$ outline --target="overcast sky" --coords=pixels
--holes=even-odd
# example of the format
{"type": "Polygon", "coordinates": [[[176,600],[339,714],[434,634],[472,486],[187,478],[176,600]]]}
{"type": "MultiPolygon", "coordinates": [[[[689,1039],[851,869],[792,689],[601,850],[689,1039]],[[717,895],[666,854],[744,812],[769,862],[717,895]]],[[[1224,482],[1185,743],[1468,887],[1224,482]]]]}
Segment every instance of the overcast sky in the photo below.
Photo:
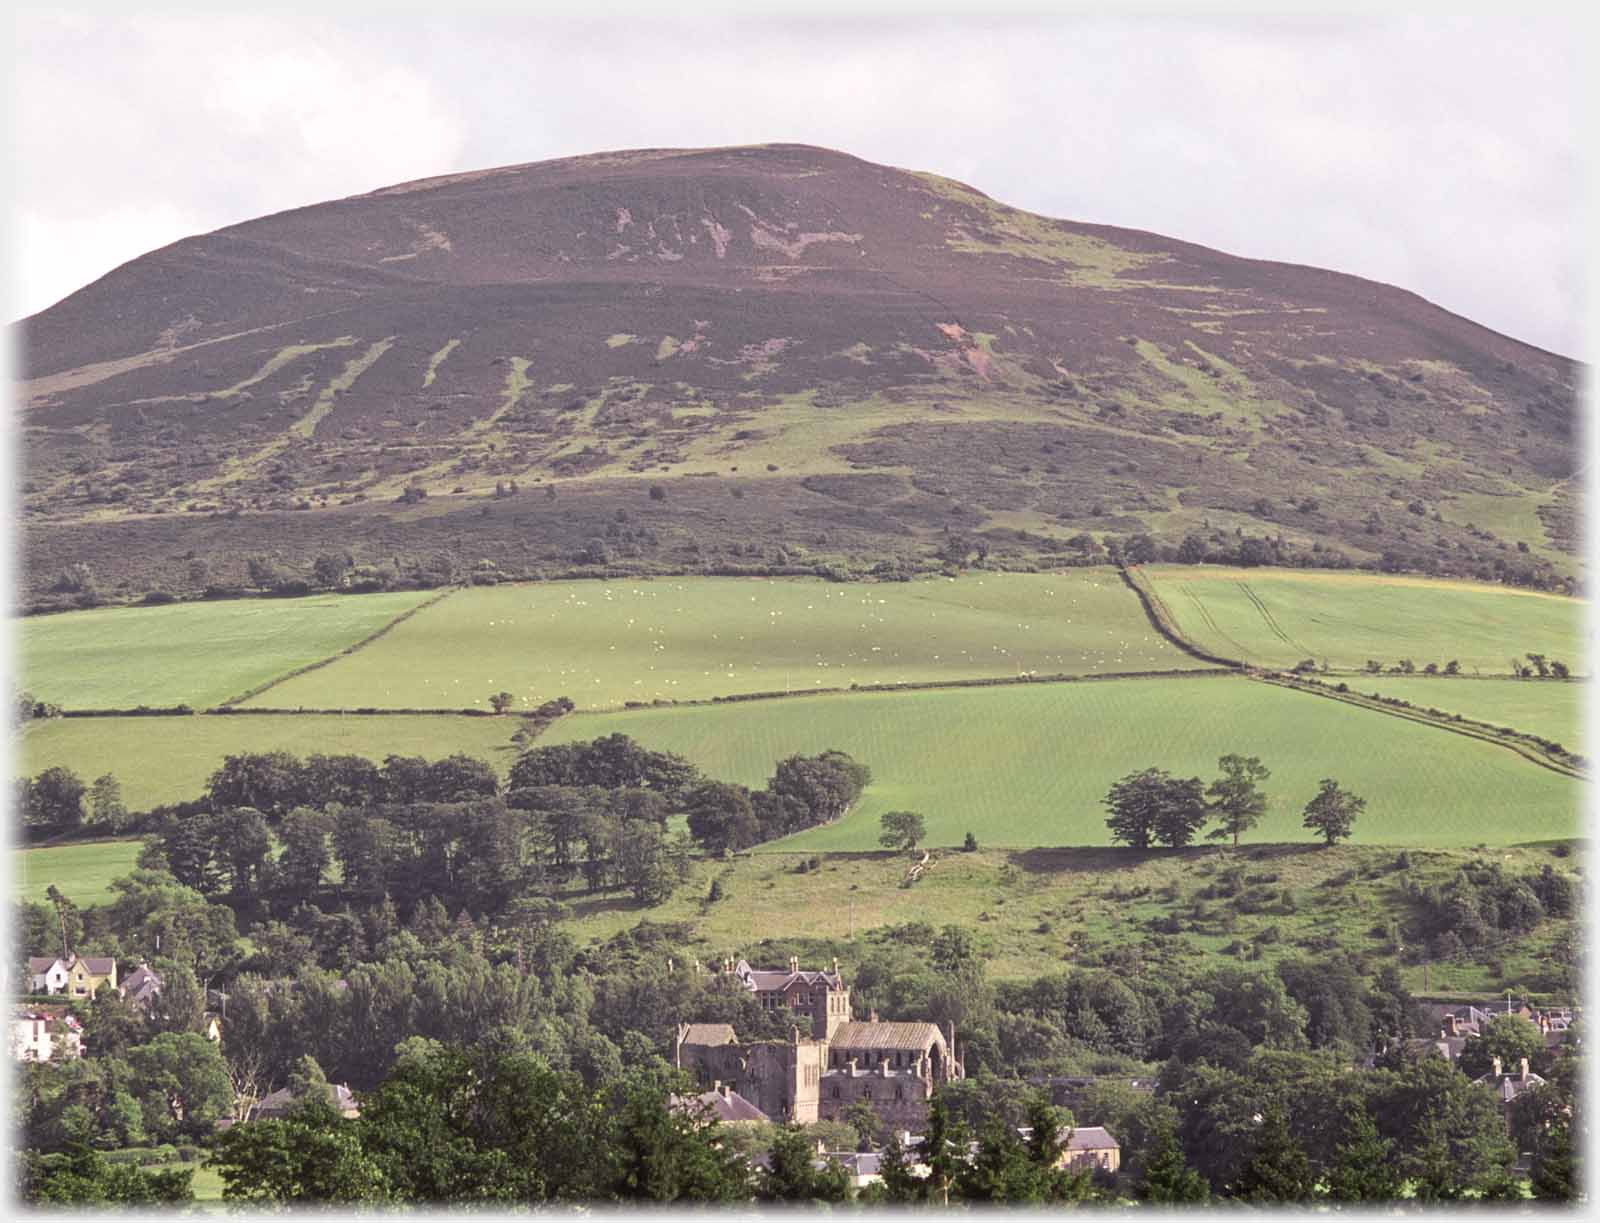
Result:
{"type": "Polygon", "coordinates": [[[830,146],[876,161],[952,175],[1005,202],[1054,216],[1147,229],[1239,254],[1325,266],[1402,286],[1500,331],[1571,356],[1582,356],[1588,245],[1578,226],[1586,166],[1579,145],[1579,32],[1563,18],[1392,19],[1362,14],[1291,20],[1221,12],[1185,17],[1030,16],[1009,20],[913,17],[882,7],[870,21],[814,6],[809,18],[737,20],[730,11],[658,24],[638,14],[604,21],[517,14],[463,3],[377,15],[357,9],[251,16],[128,14],[70,2],[18,17],[13,54],[10,318],[41,309],[127,260],[179,238],[276,211],[441,173],[622,148],[799,141],[830,146]]]}

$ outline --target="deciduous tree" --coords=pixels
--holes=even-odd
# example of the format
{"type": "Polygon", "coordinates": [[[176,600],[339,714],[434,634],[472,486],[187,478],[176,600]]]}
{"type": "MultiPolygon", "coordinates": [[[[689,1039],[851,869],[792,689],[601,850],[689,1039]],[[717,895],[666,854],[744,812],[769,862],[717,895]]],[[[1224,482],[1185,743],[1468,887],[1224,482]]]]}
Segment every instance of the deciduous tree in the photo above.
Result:
{"type": "Polygon", "coordinates": [[[1306,805],[1303,826],[1321,833],[1328,847],[1350,836],[1355,819],[1365,807],[1365,800],[1342,789],[1334,779],[1321,779],[1318,794],[1306,805]]]}
{"type": "Polygon", "coordinates": [[[1228,754],[1218,759],[1221,775],[1205,789],[1212,813],[1220,825],[1209,834],[1212,839],[1231,838],[1233,846],[1237,847],[1240,835],[1255,826],[1266,809],[1267,801],[1258,784],[1270,778],[1270,772],[1257,757],[1228,754]]]}

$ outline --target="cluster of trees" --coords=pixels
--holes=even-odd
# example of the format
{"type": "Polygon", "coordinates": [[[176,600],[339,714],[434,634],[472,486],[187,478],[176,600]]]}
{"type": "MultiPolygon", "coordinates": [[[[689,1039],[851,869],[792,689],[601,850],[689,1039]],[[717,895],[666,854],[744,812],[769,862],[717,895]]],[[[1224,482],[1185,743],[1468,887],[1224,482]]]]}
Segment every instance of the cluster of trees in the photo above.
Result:
{"type": "Polygon", "coordinates": [[[61,716],[62,711],[60,706],[41,699],[30,691],[17,692],[13,705],[13,721],[17,726],[36,719],[43,719],[61,716]]]}
{"type": "Polygon", "coordinates": [[[1535,676],[1541,679],[1553,679],[1564,680],[1570,677],[1569,667],[1561,660],[1550,658],[1543,654],[1530,652],[1525,655],[1526,662],[1513,658],[1511,662],[1512,672],[1520,678],[1529,678],[1535,676]]]}
{"type": "Polygon", "coordinates": [[[1476,862],[1467,864],[1445,883],[1424,885],[1409,879],[1405,882],[1406,894],[1418,915],[1415,925],[1419,940],[1425,942],[1434,958],[1451,960],[1471,948],[1482,947],[1530,931],[1546,918],[1572,918],[1580,909],[1580,901],[1572,879],[1548,866],[1518,875],[1505,872],[1498,862],[1476,862]]]}
{"type": "MultiPolygon", "coordinates": [[[[1155,844],[1179,849],[1190,844],[1208,823],[1217,822],[1208,835],[1210,839],[1229,839],[1236,848],[1240,835],[1254,828],[1266,810],[1267,798],[1258,785],[1270,777],[1270,771],[1257,758],[1230,754],[1219,758],[1220,775],[1207,786],[1200,778],[1174,779],[1168,772],[1152,767],[1126,776],[1111,787],[1104,802],[1111,813],[1106,822],[1114,840],[1143,851],[1155,844]]],[[[1364,809],[1365,800],[1342,789],[1334,779],[1322,779],[1318,793],[1305,807],[1304,826],[1318,832],[1330,846],[1350,835],[1356,816],[1364,809]]]]}
{"type": "MultiPolygon", "coordinates": [[[[177,886],[253,919],[293,917],[306,937],[342,912],[346,931],[332,942],[354,947],[358,911],[387,901],[407,918],[427,902],[479,920],[497,920],[521,902],[571,891],[625,888],[646,905],[663,901],[686,874],[693,847],[688,835],[668,833],[669,818],[687,812],[690,835],[706,850],[735,849],[839,817],[859,796],[871,774],[840,751],[780,761],[766,789],[758,792],[708,779],[679,755],[647,750],[622,734],[593,741],[533,748],[513,763],[505,788],[487,762],[460,754],[433,761],[391,755],[380,765],[355,755],[297,757],[283,751],[228,756],[197,799],[149,812],[141,868],[168,873],[177,886]]],[[[85,787],[66,769],[51,769],[29,780],[21,806],[37,827],[55,833],[84,826],[85,787]]],[[[127,824],[114,779],[106,776],[87,792],[94,820],[111,831],[127,824]]]]}
{"type": "Polygon", "coordinates": [[[30,837],[66,837],[123,833],[133,826],[135,819],[122,800],[120,784],[113,774],[103,774],[88,785],[72,770],[63,766],[52,766],[31,777],[20,777],[15,780],[15,809],[21,816],[24,827],[30,837]]]}
{"type": "Polygon", "coordinates": [[[870,769],[839,750],[829,750],[812,757],[794,755],[779,762],[765,789],[757,792],[736,784],[709,781],[692,789],[686,800],[689,833],[702,848],[713,853],[737,850],[842,817],[859,798],[871,778],[870,769]]]}
{"type": "MultiPolygon", "coordinates": [[[[1437,662],[1428,662],[1421,669],[1421,674],[1430,675],[1444,674],[1450,677],[1460,674],[1459,660],[1451,659],[1441,667],[1437,662]]],[[[1402,658],[1386,669],[1388,673],[1408,675],[1418,673],[1418,668],[1411,658],[1402,658]]],[[[1381,674],[1386,670],[1381,660],[1369,659],[1365,663],[1365,671],[1370,674],[1381,674]]]]}
{"type": "MultiPolygon", "coordinates": [[[[1274,967],[1195,961],[1181,940],[1158,935],[1084,951],[1075,969],[997,985],[987,980],[985,946],[971,929],[914,924],[875,931],[857,945],[830,949],[855,957],[850,983],[857,1010],[958,1025],[969,1078],[952,1086],[945,1103],[981,1140],[971,1166],[953,1160],[937,1182],[887,1179],[884,1191],[923,1199],[1032,1201],[1111,1191],[1105,1186],[1036,1178],[1013,1127],[1029,1121],[1029,1076],[1068,1072],[1157,1076],[1155,1096],[1128,1091],[1125,1080],[1100,1082],[1074,1112],[1084,1124],[1104,1124],[1121,1140],[1126,1171],[1119,1189],[1153,1200],[1311,1195],[1338,1183],[1350,1194],[1380,1162],[1438,1197],[1501,1186],[1509,1151],[1494,1098],[1444,1061],[1412,1063],[1404,1042],[1432,1032],[1391,965],[1375,973],[1347,956],[1291,956],[1274,967]],[[1383,1050],[1377,1070],[1351,1072],[1349,1064],[1374,1047],[1383,1050]]],[[[242,908],[246,944],[231,910],[149,869],[115,884],[112,905],[65,914],[74,944],[94,953],[144,951],[160,933],[166,987],[149,1017],[108,994],[89,1011],[88,1059],[29,1068],[23,1146],[66,1163],[83,1144],[102,1149],[200,1134],[230,1106],[219,1075],[255,1094],[307,1077],[307,1057],[331,1080],[380,1095],[398,1081],[414,1103],[460,1070],[454,1054],[426,1055],[427,1075],[403,1067],[420,1038],[473,1048],[473,1074],[497,1074],[495,1058],[513,1057],[527,1109],[542,1100],[615,1101],[618,1082],[665,1084],[673,1037],[680,1021],[730,1022],[746,1038],[784,1038],[793,1017],[762,1008],[727,976],[699,971],[683,927],[643,925],[580,952],[562,928],[561,904],[524,895],[493,920],[451,913],[433,897],[402,918],[390,898],[327,913],[302,904],[285,921],[242,908]],[[222,1050],[196,1036],[208,982],[227,997],[222,1050]]],[[[397,1128],[361,1129],[386,1113],[365,1099],[361,1126],[302,1134],[277,1122],[230,1131],[269,1137],[227,1139],[218,1152],[241,1169],[237,1195],[301,1181],[297,1168],[330,1168],[338,1151],[377,1161],[388,1201],[418,1201],[447,1182],[413,1179],[377,1156],[397,1128]]],[[[423,1165],[439,1169],[457,1152],[469,1153],[483,1183],[513,1196],[494,1135],[516,1131],[504,1116],[482,1129],[453,1087],[421,1133],[441,1153],[423,1165]]],[[[1533,1067],[1566,1092],[1566,1063],[1528,1042],[1526,1021],[1512,1018],[1469,1045],[1462,1067],[1533,1051],[1533,1067]]],[[[1543,1102],[1520,1149],[1537,1151],[1553,1186],[1577,1123],[1570,1092],[1543,1102]]],[[[772,1140],[776,1181],[741,1179],[738,1194],[832,1193],[833,1178],[803,1168],[791,1137],[772,1140]]],[[[59,938],[51,913],[35,905],[17,926],[29,953],[59,938]]],[[[547,1181],[571,1194],[616,1195],[618,1181],[601,1179],[547,1181]]],[[[830,948],[777,942],[759,954],[778,963],[792,952],[812,961],[830,948]]],[[[577,1129],[597,1143],[627,1143],[606,1129],[577,1129]]],[[[865,1126],[865,1141],[884,1143],[881,1127],[865,1126]]]]}

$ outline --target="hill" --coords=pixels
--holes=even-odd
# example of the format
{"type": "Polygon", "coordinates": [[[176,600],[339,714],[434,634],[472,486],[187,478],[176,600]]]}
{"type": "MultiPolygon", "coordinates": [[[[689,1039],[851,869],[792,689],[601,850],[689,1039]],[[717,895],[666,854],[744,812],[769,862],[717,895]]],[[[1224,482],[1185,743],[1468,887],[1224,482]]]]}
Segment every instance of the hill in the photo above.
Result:
{"type": "Polygon", "coordinates": [[[1553,586],[1577,574],[1576,364],[1455,317],[1408,292],[1333,272],[1239,258],[1155,234],[1041,217],[1008,207],[963,184],[801,145],[611,153],[423,180],[271,216],[184,240],[139,258],[19,325],[24,482],[22,534],[30,602],[37,606],[219,587],[340,583],[308,568],[320,553],[352,561],[358,583],[434,584],[470,573],[792,571],[916,567],[984,555],[1014,565],[1100,557],[1107,541],[1134,558],[1363,565],[1553,586]]]}

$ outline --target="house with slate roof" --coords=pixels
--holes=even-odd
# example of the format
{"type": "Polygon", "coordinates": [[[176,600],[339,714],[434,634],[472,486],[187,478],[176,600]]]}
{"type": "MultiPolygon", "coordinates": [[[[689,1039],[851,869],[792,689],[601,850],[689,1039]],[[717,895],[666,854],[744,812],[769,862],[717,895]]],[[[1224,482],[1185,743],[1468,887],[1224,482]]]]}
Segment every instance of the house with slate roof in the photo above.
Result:
{"type": "Polygon", "coordinates": [[[875,1013],[864,1023],[853,1018],[848,991],[835,963],[831,971],[802,970],[793,957],[787,969],[756,969],[743,960],[723,962],[723,971],[736,977],[769,1009],[783,1007],[812,1020],[809,1035],[794,1025],[789,1040],[741,1041],[729,1024],[681,1024],[675,1044],[675,1065],[693,1075],[703,1087],[724,1083],[771,1118],[804,1123],[840,1119],[855,1101],[864,1101],[891,1128],[923,1124],[935,1089],[964,1075],[956,1049],[953,1025],[944,1030],[929,1022],[879,1022],[875,1013]]]}
{"type": "MultiPolygon", "coordinates": [[[[255,1111],[255,1118],[281,1118],[291,1113],[301,1100],[289,1086],[270,1093],[261,1099],[255,1111]]],[[[359,1116],[359,1109],[354,1095],[345,1084],[324,1084],[327,1093],[328,1101],[341,1117],[352,1119],[359,1116]]]]}
{"type": "Polygon", "coordinates": [[[1532,1087],[1543,1084],[1546,1080],[1529,1070],[1528,1058],[1520,1058],[1520,1068],[1514,1072],[1503,1071],[1501,1058],[1494,1057],[1491,1073],[1474,1080],[1474,1084],[1487,1086],[1495,1093],[1508,1128],[1510,1127],[1512,1104],[1518,1096],[1532,1087]]]}
{"type": "Polygon", "coordinates": [[[692,1109],[698,1106],[724,1124],[757,1124],[770,1122],[771,1118],[748,1100],[726,1084],[715,1082],[710,1091],[688,1096],[670,1096],[669,1105],[676,1110],[692,1109]]]}
{"type": "Polygon", "coordinates": [[[137,969],[123,981],[121,988],[124,998],[143,1009],[147,1009],[159,994],[164,984],[160,976],[142,960],[137,969]]]}
{"type": "Polygon", "coordinates": [[[66,993],[74,997],[91,998],[101,985],[109,983],[114,989],[117,985],[117,965],[114,957],[86,957],[72,953],[63,958],[29,957],[28,970],[31,982],[31,991],[36,994],[66,993]]]}

